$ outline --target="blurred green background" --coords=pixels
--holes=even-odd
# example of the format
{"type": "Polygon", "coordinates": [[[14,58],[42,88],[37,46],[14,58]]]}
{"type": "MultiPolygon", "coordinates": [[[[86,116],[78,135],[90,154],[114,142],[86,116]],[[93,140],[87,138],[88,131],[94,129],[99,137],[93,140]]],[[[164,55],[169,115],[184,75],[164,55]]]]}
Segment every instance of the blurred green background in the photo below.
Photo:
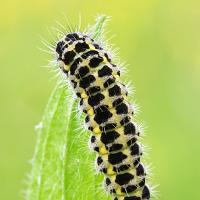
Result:
{"type": "Polygon", "coordinates": [[[47,28],[55,25],[54,20],[63,21],[63,12],[71,20],[73,24],[77,24],[79,14],[81,14],[83,27],[92,22],[95,16],[102,13],[112,16],[112,20],[107,28],[112,34],[116,35],[112,41],[120,50],[119,56],[128,63],[129,76],[125,79],[132,80],[136,89],[136,99],[142,110],[139,118],[147,124],[146,136],[145,140],[151,148],[149,159],[153,167],[153,182],[159,185],[158,189],[159,193],[158,199],[165,200],[200,200],[200,181],[200,121],[199,116],[200,106],[200,2],[193,0],[188,1],[184,0],[125,0],[121,1],[111,0],[94,1],[90,0],[81,1],[55,0],[9,0],[1,1],[0,8],[0,65],[1,69],[0,80],[0,89],[1,93],[0,106],[0,200],[15,200],[22,199],[25,186],[26,175],[30,170],[29,160],[32,156],[36,139],[34,132],[34,127],[40,120],[47,101],[56,81],[53,74],[47,69],[40,67],[48,64],[49,55],[37,49],[42,46],[39,34],[51,41],[47,28]]]}

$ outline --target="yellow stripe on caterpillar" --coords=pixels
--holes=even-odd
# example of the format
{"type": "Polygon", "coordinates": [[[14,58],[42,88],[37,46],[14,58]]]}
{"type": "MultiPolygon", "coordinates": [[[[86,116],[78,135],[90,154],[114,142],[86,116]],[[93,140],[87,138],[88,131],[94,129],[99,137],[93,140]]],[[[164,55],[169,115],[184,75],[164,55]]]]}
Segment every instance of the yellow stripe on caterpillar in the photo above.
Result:
{"type": "Polygon", "coordinates": [[[87,111],[89,112],[87,112],[89,116],[93,116],[94,114],[94,112],[93,108],[89,108],[91,109],[87,111]]]}
{"type": "Polygon", "coordinates": [[[105,147],[106,146],[103,146],[99,148],[99,153],[103,155],[108,154],[108,152],[105,147]]]}
{"type": "Polygon", "coordinates": [[[121,188],[119,186],[116,190],[116,195],[124,196],[124,193],[121,192],[121,188]]]}
{"type": "Polygon", "coordinates": [[[114,175],[115,173],[113,170],[113,169],[112,165],[110,165],[107,170],[107,175],[114,175]]]}
{"type": "Polygon", "coordinates": [[[93,133],[97,134],[101,133],[101,131],[98,125],[97,128],[96,126],[93,130],[93,133]]]}
{"type": "Polygon", "coordinates": [[[67,71],[69,71],[70,67],[69,65],[64,65],[64,69],[67,71]]]}
{"type": "Polygon", "coordinates": [[[94,45],[90,44],[89,45],[89,49],[91,50],[95,50],[95,49],[94,45]]]}
{"type": "Polygon", "coordinates": [[[86,98],[88,97],[86,93],[84,92],[81,93],[81,98],[85,99],[86,98]]]}

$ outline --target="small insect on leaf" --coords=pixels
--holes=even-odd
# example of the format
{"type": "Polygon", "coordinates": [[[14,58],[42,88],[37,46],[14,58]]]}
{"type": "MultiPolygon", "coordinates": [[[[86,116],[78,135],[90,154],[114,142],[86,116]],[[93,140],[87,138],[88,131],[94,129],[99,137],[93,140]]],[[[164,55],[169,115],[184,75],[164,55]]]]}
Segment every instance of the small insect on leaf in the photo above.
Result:
{"type": "Polygon", "coordinates": [[[38,132],[38,140],[33,161],[33,167],[30,179],[30,185],[27,195],[27,199],[63,199],[92,199],[137,200],[150,200],[150,192],[149,188],[146,184],[146,171],[144,166],[141,161],[142,149],[139,143],[140,130],[134,118],[134,107],[130,102],[128,96],[128,89],[121,80],[121,70],[106,48],[102,40],[105,23],[108,19],[105,15],[98,17],[95,25],[89,28],[86,32],[78,31],[72,31],[65,33],[57,43],[55,47],[56,59],[61,71],[69,83],[58,84],[51,97],[43,117],[41,130],[40,128],[38,132]],[[95,160],[95,155],[88,151],[87,140],[89,140],[90,148],[96,152],[96,170],[100,175],[95,175],[92,162],[95,160]],[[83,113],[80,118],[77,114],[77,110],[83,113]],[[72,98],[71,91],[75,94],[76,98],[72,98]],[[102,182],[104,182],[105,193],[103,191],[102,182]],[[86,128],[81,128],[85,125],[86,128]]]}

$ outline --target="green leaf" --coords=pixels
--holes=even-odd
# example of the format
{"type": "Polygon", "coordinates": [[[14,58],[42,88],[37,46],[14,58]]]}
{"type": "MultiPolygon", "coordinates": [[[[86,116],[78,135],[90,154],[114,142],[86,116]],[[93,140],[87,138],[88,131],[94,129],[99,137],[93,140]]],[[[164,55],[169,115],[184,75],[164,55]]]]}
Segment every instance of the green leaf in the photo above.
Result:
{"type": "Polygon", "coordinates": [[[97,39],[101,38],[104,32],[105,26],[107,22],[107,21],[111,18],[105,15],[101,15],[96,18],[96,22],[94,26],[91,27],[91,30],[93,34],[92,35],[93,39],[97,39]]]}
{"type": "MultiPolygon", "coordinates": [[[[110,199],[103,190],[102,183],[103,179],[102,175],[97,175],[95,170],[94,163],[96,155],[88,150],[88,142],[90,134],[83,127],[84,123],[81,115],[77,111],[78,107],[77,102],[72,96],[66,85],[58,83],[51,95],[43,116],[42,122],[37,127],[37,142],[34,155],[32,162],[32,170],[29,179],[29,186],[26,192],[25,200],[72,200],[70,199],[78,200],[94,200],[110,199]]],[[[107,18],[103,16],[98,18],[94,30],[94,37],[96,38],[100,37],[105,22],[107,18]]]]}

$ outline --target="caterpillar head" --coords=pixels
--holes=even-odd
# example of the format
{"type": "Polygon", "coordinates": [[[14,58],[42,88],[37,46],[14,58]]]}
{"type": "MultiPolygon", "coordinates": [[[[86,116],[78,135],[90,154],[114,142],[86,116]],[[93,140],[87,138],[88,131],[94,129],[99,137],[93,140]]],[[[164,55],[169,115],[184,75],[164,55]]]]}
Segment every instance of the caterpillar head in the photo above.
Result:
{"type": "Polygon", "coordinates": [[[70,70],[70,66],[78,55],[83,52],[90,48],[89,45],[92,41],[87,35],[84,35],[80,33],[70,33],[65,36],[57,43],[56,48],[56,53],[57,59],[59,66],[64,72],[68,74],[69,70],[70,70]]]}

